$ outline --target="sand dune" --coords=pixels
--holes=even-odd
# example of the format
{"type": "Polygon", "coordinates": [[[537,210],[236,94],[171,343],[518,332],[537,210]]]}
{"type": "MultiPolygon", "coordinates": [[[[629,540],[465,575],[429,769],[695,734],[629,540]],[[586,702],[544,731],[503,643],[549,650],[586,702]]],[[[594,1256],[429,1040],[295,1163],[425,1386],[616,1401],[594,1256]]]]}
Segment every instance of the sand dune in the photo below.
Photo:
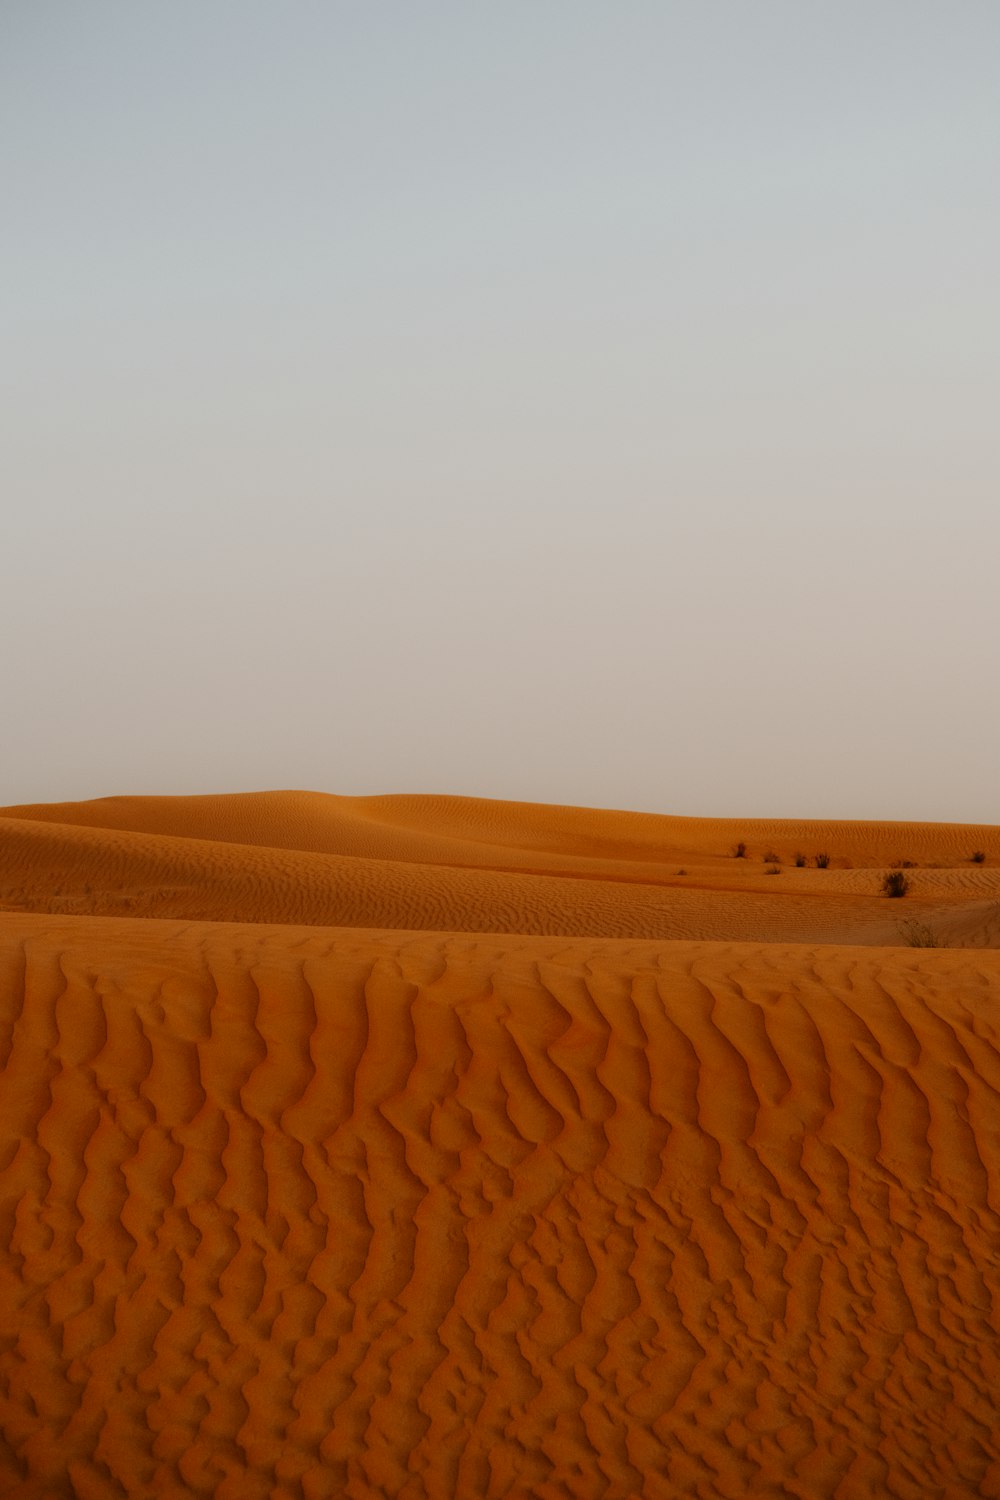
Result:
{"type": "Polygon", "coordinates": [[[907,860],[919,865],[963,866],[978,849],[994,863],[1000,861],[1000,827],[989,825],[894,823],[696,818],[443,796],[348,797],[304,792],[271,792],[207,796],[111,797],[89,801],[0,808],[0,817],[336,854],[506,869],[542,869],[625,876],[634,865],[670,868],[685,858],[702,865],[728,867],[736,844],[745,843],[748,862],[764,861],[772,851],[788,866],[802,852],[811,866],[818,852],[826,852],[833,868],[876,868],[907,860]]]}
{"type": "Polygon", "coordinates": [[[0,815],[0,909],[443,930],[672,939],[892,944],[905,941],[902,923],[918,923],[950,945],[991,946],[1000,941],[1000,829],[953,825],[744,822],[690,819],[448,798],[338,798],[291,792],[247,796],[188,798],[115,798],[89,803],[6,809],[0,815]],[[910,889],[905,904],[885,901],[881,883],[889,866],[905,862],[910,889]],[[733,858],[741,842],[747,857],[733,858]]]}
{"type": "Polygon", "coordinates": [[[280,793],[216,798],[129,798],[2,810],[0,843],[0,1494],[6,1499],[214,1496],[221,1500],[421,1500],[620,1500],[1000,1496],[1000,952],[1000,829],[954,825],[743,823],[437,798],[340,798],[280,793]],[[910,883],[903,900],[887,899],[881,881],[894,864],[910,883]]]}
{"type": "Polygon", "coordinates": [[[13,1496],[734,1496],[989,1495],[1000,1491],[996,1392],[1000,1385],[1000,1184],[997,1177],[1000,958],[987,954],[498,938],[7,915],[0,920],[3,975],[3,1340],[0,1350],[3,1494],[13,1496]]]}

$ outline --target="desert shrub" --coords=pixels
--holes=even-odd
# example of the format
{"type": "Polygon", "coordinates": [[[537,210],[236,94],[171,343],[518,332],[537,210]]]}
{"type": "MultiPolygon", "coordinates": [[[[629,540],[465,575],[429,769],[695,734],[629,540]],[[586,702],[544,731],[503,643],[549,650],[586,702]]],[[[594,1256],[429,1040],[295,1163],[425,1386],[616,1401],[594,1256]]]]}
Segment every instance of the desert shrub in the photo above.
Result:
{"type": "Polygon", "coordinates": [[[984,851],[978,850],[971,855],[971,862],[978,864],[984,863],[986,857],[984,851]]]}
{"type": "Polygon", "coordinates": [[[737,859],[742,859],[746,857],[746,843],[741,841],[734,846],[733,853],[733,857],[737,859]]]}
{"type": "Polygon", "coordinates": [[[771,863],[766,867],[765,873],[769,875],[777,875],[781,873],[780,868],[777,864],[771,863]]]}
{"type": "Polygon", "coordinates": [[[892,870],[883,877],[882,886],[883,893],[889,898],[899,898],[904,896],[909,888],[909,882],[905,874],[900,870],[892,870]]]}
{"type": "Polygon", "coordinates": [[[909,946],[917,948],[936,948],[943,945],[936,933],[929,926],[914,919],[909,919],[899,925],[899,932],[909,946]]]}
{"type": "Polygon", "coordinates": [[[775,852],[768,852],[762,856],[763,862],[771,864],[780,864],[780,858],[775,852]]]}
{"type": "Polygon", "coordinates": [[[815,863],[817,868],[824,869],[828,867],[830,859],[829,855],[826,853],[820,853],[815,856],[815,863]]]}
{"type": "Polygon", "coordinates": [[[801,853],[796,853],[794,861],[796,868],[802,868],[806,866],[807,861],[805,855],[801,853]]]}
{"type": "Polygon", "coordinates": [[[677,876],[686,876],[687,872],[686,868],[679,868],[677,871],[677,876]]]}

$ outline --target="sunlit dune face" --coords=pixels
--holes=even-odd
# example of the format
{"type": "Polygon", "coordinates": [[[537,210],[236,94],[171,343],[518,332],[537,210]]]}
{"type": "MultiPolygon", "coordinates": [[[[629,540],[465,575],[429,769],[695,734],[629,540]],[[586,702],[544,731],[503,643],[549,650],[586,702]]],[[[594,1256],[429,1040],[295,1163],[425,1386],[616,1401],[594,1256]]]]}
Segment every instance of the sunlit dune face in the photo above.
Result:
{"type": "Polygon", "coordinates": [[[1000,836],[995,828],[949,825],[709,820],[454,798],[416,797],[351,798],[302,793],[272,793],[225,797],[127,798],[0,810],[0,907],[73,913],[323,925],[678,940],[834,942],[867,945],[900,943],[900,922],[916,920],[951,946],[988,946],[1000,940],[1000,836]],[[883,881],[896,866],[906,879],[906,906],[886,903],[883,881]]]}

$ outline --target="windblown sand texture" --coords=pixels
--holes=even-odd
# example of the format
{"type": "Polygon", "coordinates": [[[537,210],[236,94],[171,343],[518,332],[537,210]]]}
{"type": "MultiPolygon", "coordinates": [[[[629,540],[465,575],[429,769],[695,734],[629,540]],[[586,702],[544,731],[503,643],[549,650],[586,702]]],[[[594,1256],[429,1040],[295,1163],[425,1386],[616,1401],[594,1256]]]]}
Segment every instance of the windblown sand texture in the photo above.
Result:
{"type": "Polygon", "coordinates": [[[899,944],[903,918],[932,926],[950,946],[1000,946],[1000,828],[983,826],[711,820],[439,797],[347,798],[297,792],[209,797],[138,797],[0,809],[0,909],[249,922],[624,938],[899,944]],[[910,889],[905,906],[882,897],[882,879],[892,865],[906,861],[910,889]],[[732,857],[741,842],[747,857],[732,857]]]}
{"type": "Polygon", "coordinates": [[[0,1489],[4,1497],[493,1497],[943,1497],[1000,1495],[1000,889],[1000,830],[984,827],[703,821],[438,798],[275,796],[128,800],[8,809],[0,816],[0,1489]],[[910,891],[897,902],[880,892],[885,871],[906,859],[910,891]],[[907,946],[904,920],[936,935],[937,950],[907,946]]]}

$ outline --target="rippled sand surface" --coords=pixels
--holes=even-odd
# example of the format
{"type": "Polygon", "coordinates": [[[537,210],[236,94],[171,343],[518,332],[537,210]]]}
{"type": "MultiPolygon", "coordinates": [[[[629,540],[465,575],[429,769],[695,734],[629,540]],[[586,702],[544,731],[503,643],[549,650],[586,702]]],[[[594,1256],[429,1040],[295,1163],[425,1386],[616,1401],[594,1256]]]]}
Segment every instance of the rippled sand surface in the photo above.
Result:
{"type": "Polygon", "coordinates": [[[429,798],[338,799],[286,794],[258,798],[140,799],[5,811],[0,828],[0,1492],[3,1496],[438,1497],[1000,1496],[1000,953],[996,952],[998,830],[887,824],[740,824],[429,798]],[[905,860],[910,889],[898,902],[881,893],[884,873],[905,860]],[[936,949],[908,946],[905,921],[933,931],[936,949]]]}

